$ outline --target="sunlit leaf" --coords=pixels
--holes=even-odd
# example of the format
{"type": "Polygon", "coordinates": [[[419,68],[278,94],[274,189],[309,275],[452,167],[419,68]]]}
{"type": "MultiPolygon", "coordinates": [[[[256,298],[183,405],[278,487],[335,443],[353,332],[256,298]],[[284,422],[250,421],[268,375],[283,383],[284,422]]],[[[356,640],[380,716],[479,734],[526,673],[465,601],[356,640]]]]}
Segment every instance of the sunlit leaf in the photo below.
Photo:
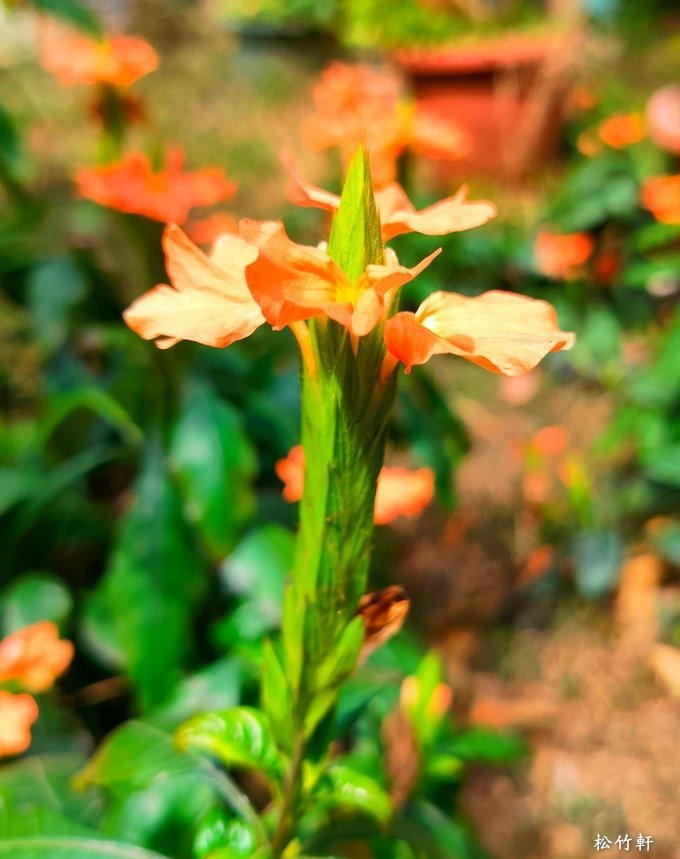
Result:
{"type": "Polygon", "coordinates": [[[392,816],[392,804],[388,794],[374,778],[342,764],[333,764],[325,771],[319,782],[315,791],[315,799],[329,809],[337,808],[372,817],[384,826],[392,816]]]}
{"type": "Polygon", "coordinates": [[[263,713],[251,707],[236,707],[226,710],[200,714],[187,722],[176,731],[175,737],[179,749],[204,752],[216,758],[226,766],[259,770],[275,783],[282,771],[282,760],[275,743],[269,723],[263,713]]]}

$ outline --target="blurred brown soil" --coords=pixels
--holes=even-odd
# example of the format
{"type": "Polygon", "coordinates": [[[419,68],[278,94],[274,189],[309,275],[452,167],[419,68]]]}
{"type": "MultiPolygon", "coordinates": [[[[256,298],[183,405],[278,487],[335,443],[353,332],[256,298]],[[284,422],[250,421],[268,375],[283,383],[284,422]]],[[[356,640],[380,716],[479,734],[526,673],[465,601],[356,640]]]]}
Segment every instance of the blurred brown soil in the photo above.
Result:
{"type": "Polygon", "coordinates": [[[589,605],[564,597],[541,612],[518,588],[518,575],[540,536],[531,519],[526,516],[521,448],[538,429],[552,423],[565,426],[572,451],[584,452],[601,431],[611,407],[606,398],[580,385],[557,386],[539,375],[535,392],[503,389],[503,381],[463,369],[457,373],[453,404],[471,430],[472,450],[457,478],[459,504],[453,516],[434,515],[400,527],[403,549],[395,580],[403,584],[413,601],[414,619],[441,648],[454,694],[454,710],[459,719],[523,733],[532,753],[519,767],[473,769],[462,802],[487,850],[498,859],[582,859],[596,853],[593,842],[598,833],[612,840],[610,854],[619,852],[616,837],[631,835],[631,852],[640,855],[635,842],[640,833],[654,839],[649,853],[657,859],[680,859],[680,704],[653,675],[649,658],[656,630],[650,611],[663,594],[659,589],[661,575],[651,559],[624,571],[627,584],[616,603],[589,605]]]}

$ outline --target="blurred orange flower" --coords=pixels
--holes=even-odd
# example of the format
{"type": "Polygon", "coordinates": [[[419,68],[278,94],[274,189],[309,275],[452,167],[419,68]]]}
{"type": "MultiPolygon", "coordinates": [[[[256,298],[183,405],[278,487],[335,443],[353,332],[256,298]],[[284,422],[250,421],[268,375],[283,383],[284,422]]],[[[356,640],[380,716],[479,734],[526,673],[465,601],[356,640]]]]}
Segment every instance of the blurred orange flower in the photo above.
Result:
{"type": "MultiPolygon", "coordinates": [[[[384,242],[404,233],[417,232],[427,235],[444,235],[481,226],[496,216],[497,210],[493,203],[486,201],[466,201],[467,188],[462,187],[456,195],[440,201],[417,212],[399,183],[392,182],[376,190],[375,197],[381,224],[382,238],[384,242]]],[[[289,199],[297,206],[319,208],[331,212],[337,210],[340,203],[340,197],[309,183],[298,173],[288,155],[283,155],[282,161],[290,176],[288,188],[289,199]]]]}
{"type": "Polygon", "coordinates": [[[577,272],[578,268],[588,260],[592,253],[594,244],[591,236],[586,233],[578,232],[566,234],[560,234],[547,230],[541,230],[537,235],[534,246],[534,255],[537,267],[546,276],[559,279],[572,277],[577,272]]]}
{"type": "Polygon", "coordinates": [[[546,354],[570,348],[574,340],[573,334],[558,329],[555,310],[547,302],[501,291],[490,291],[472,298],[453,293],[435,292],[426,298],[415,313],[401,312],[386,321],[384,331],[385,343],[392,358],[404,363],[408,373],[413,365],[425,363],[434,354],[455,354],[493,372],[514,376],[532,370],[546,354]]]}
{"type": "MultiPolygon", "coordinates": [[[[422,511],[431,501],[434,495],[434,474],[430,468],[411,470],[401,467],[392,467],[386,466],[381,469],[377,483],[374,513],[375,524],[388,524],[400,516],[414,517],[422,511]]],[[[301,499],[304,487],[305,454],[302,446],[296,445],[289,453],[287,457],[278,461],[275,466],[277,476],[284,482],[283,496],[286,501],[295,502],[301,499]]]]}
{"type": "Polygon", "coordinates": [[[29,747],[31,740],[30,728],[38,716],[38,707],[35,701],[29,694],[14,694],[0,690],[0,756],[20,754],[29,747]]]}
{"type": "Polygon", "coordinates": [[[259,256],[247,269],[247,283],[266,320],[277,330],[295,322],[319,316],[325,316],[343,325],[355,336],[365,336],[379,323],[394,290],[415,278],[439,254],[439,249],[412,268],[401,266],[392,250],[386,249],[383,265],[370,265],[357,281],[351,282],[337,263],[323,249],[295,244],[288,237],[281,221],[261,222],[242,219],[240,226],[243,237],[259,249],[259,256]]]}
{"type": "Polygon", "coordinates": [[[224,212],[216,212],[203,218],[193,219],[185,226],[186,232],[190,239],[197,244],[211,246],[221,236],[225,234],[239,235],[238,219],[230,213],[224,212]]]}
{"type": "Polygon", "coordinates": [[[649,100],[646,110],[646,115],[651,139],[661,148],[675,155],[680,155],[680,85],[672,84],[656,91],[649,100]]]}
{"type": "Polygon", "coordinates": [[[209,206],[232,197],[237,187],[235,183],[228,180],[220,168],[212,167],[191,171],[184,169],[184,154],[181,148],[173,147],[166,151],[165,166],[155,172],[148,157],[139,151],[130,152],[119,162],[101,167],[81,168],[76,174],[75,181],[80,195],[103,206],[127,213],[136,214],[167,223],[182,223],[194,207],[209,206]]]}
{"type": "Polygon", "coordinates": [[[40,621],[9,635],[0,642],[0,682],[17,681],[30,692],[41,692],[47,690],[69,665],[73,656],[74,649],[72,643],[59,638],[59,631],[52,621],[40,621]]]}
{"type": "Polygon", "coordinates": [[[603,121],[599,126],[598,132],[600,140],[606,145],[617,149],[625,148],[642,140],[645,135],[645,125],[643,116],[639,113],[616,114],[603,121]]]}
{"type": "Polygon", "coordinates": [[[50,21],[42,23],[40,31],[40,59],[42,66],[56,77],[65,86],[102,83],[125,89],[158,67],[158,54],[144,38],[119,35],[109,36],[101,40],[92,39],[63,26],[50,21]]]}
{"type": "Polygon", "coordinates": [[[566,450],[568,443],[568,435],[566,429],[560,425],[549,425],[537,431],[532,438],[531,444],[536,453],[544,457],[556,457],[561,455],[566,450]]]}
{"type": "Polygon", "coordinates": [[[338,146],[345,162],[350,159],[359,144],[365,143],[368,150],[373,178],[377,188],[392,181],[396,174],[396,159],[407,146],[432,157],[455,159],[463,157],[471,150],[471,142],[465,130],[452,127],[450,120],[445,123],[416,109],[402,99],[400,79],[392,72],[364,66],[333,62],[324,71],[312,94],[316,112],[305,122],[303,134],[308,145],[320,149],[338,146]]]}
{"type": "Polygon", "coordinates": [[[576,142],[576,146],[579,152],[586,157],[593,157],[599,153],[602,149],[602,145],[592,129],[589,129],[579,134],[576,142]]]}
{"type": "Polygon", "coordinates": [[[248,336],[266,321],[248,288],[245,277],[246,268],[257,257],[257,250],[239,237],[227,234],[217,240],[209,257],[193,244],[179,227],[173,225],[166,228],[163,241],[167,269],[172,286],[163,284],[157,286],[136,300],[123,314],[127,325],[146,340],[155,340],[158,348],[170,348],[182,339],[222,348],[248,336]]]}
{"type": "Polygon", "coordinates": [[[642,204],[650,211],[659,222],[670,224],[680,224],[680,174],[672,176],[661,176],[647,180],[643,185],[641,195],[642,204]]]}

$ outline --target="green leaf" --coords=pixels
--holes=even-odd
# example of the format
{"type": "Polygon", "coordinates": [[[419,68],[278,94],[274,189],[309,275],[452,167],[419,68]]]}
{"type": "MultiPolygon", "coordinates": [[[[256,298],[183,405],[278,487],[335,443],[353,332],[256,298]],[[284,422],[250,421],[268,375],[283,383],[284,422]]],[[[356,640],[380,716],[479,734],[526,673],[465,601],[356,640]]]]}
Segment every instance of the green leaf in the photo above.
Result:
{"type": "Polygon", "coordinates": [[[243,605],[259,621],[252,625],[252,636],[249,629],[241,629],[235,620],[226,624],[232,628],[233,640],[255,637],[259,638],[264,634],[279,627],[281,619],[281,607],[283,600],[284,583],[292,567],[295,539],[290,531],[276,524],[269,524],[250,532],[220,566],[220,577],[232,593],[244,600],[243,605]]]}
{"type": "Polygon", "coordinates": [[[372,817],[382,825],[386,825],[392,816],[392,803],[388,794],[374,778],[341,764],[329,766],[320,779],[314,792],[314,800],[329,809],[337,808],[372,817]]]}
{"type": "Polygon", "coordinates": [[[219,660],[206,668],[180,681],[170,698],[157,710],[152,713],[150,720],[154,725],[168,729],[173,729],[182,722],[200,712],[226,708],[237,705],[239,701],[243,677],[243,667],[240,661],[229,656],[219,660]]]}
{"type": "Polygon", "coordinates": [[[645,457],[643,464],[646,476],[650,479],[676,488],[680,488],[680,444],[675,444],[666,446],[645,457]]]}
{"type": "Polygon", "coordinates": [[[282,771],[283,762],[276,746],[270,725],[264,714],[254,708],[246,707],[236,707],[227,710],[201,714],[193,718],[179,728],[175,734],[177,746],[182,750],[207,752],[226,766],[258,770],[264,774],[276,785],[282,771]]]}
{"type": "Polygon", "coordinates": [[[512,735],[482,728],[474,728],[457,734],[437,747],[438,751],[443,751],[465,762],[503,763],[516,761],[527,755],[527,749],[525,743],[519,738],[512,735]]]}
{"type": "Polygon", "coordinates": [[[261,683],[261,699],[262,709],[268,718],[275,738],[279,746],[289,752],[292,748],[294,727],[293,714],[293,695],[283,667],[271,642],[266,640],[263,647],[261,683]]]}
{"type": "Polygon", "coordinates": [[[146,709],[158,706],[172,691],[179,677],[186,653],[194,604],[205,582],[205,570],[198,557],[186,528],[178,495],[166,471],[160,447],[152,442],[135,487],[135,502],[123,521],[107,572],[98,592],[115,621],[115,642],[125,655],[127,668],[136,686],[141,704],[146,709]]]}
{"type": "Polygon", "coordinates": [[[364,638],[365,630],[364,623],[361,617],[354,617],[342,633],[336,649],[330,653],[323,663],[319,666],[316,679],[316,685],[318,689],[333,688],[337,689],[351,674],[355,669],[364,638]]]}
{"type": "MultiPolygon", "coordinates": [[[[67,421],[71,421],[82,412],[89,412],[95,417],[104,421],[117,430],[125,442],[137,446],[143,439],[143,434],[131,416],[120,403],[99,387],[89,386],[68,391],[52,397],[47,408],[40,421],[40,441],[45,445],[55,432],[67,421]]],[[[91,420],[82,426],[76,428],[81,432],[84,444],[84,435],[91,430],[91,420]]],[[[76,427],[69,424],[66,428],[73,441],[76,427]]]]}
{"type": "Polygon", "coordinates": [[[226,775],[201,756],[179,752],[171,735],[152,725],[137,721],[130,721],[114,731],[104,742],[93,757],[73,781],[75,790],[83,790],[91,786],[103,787],[114,799],[125,801],[131,792],[146,789],[158,780],[176,782],[192,779],[197,786],[206,784],[213,787],[215,794],[227,803],[237,815],[248,820],[258,834],[260,843],[265,843],[266,837],[262,824],[247,798],[231,781],[226,775]]]}
{"type": "Polygon", "coordinates": [[[77,0],[32,0],[33,4],[39,11],[58,18],[95,37],[103,36],[103,30],[95,14],[85,5],[77,0]]]}
{"type": "Polygon", "coordinates": [[[195,386],[188,396],[174,433],[170,454],[171,464],[178,478],[188,515],[196,525],[208,549],[215,558],[222,558],[232,549],[239,532],[254,510],[254,496],[252,490],[252,481],[256,468],[254,452],[242,429],[239,414],[207,387],[195,386]]]}
{"type": "Polygon", "coordinates": [[[369,264],[383,264],[383,252],[379,219],[376,207],[368,158],[365,148],[361,145],[355,154],[348,167],[339,207],[334,217],[328,245],[328,253],[340,266],[350,281],[354,282],[363,274],[369,264]]]}
{"type": "Polygon", "coordinates": [[[10,859],[169,859],[160,854],[127,844],[101,840],[91,837],[46,836],[42,836],[6,838],[0,841],[0,857],[6,856],[10,859]]]}
{"type": "Polygon", "coordinates": [[[0,792],[10,796],[15,805],[40,805],[60,812],[65,816],[85,819],[90,802],[88,798],[74,794],[70,789],[71,779],[84,763],[84,755],[79,753],[55,753],[28,756],[9,764],[4,764],[0,769],[0,792]]]}
{"type": "Polygon", "coordinates": [[[48,350],[54,350],[63,343],[67,336],[69,319],[73,307],[84,298],[87,292],[87,285],[82,273],[71,257],[62,257],[38,265],[32,270],[28,285],[28,303],[38,342],[48,350]]]}
{"type": "Polygon", "coordinates": [[[23,149],[20,136],[13,118],[9,112],[0,104],[0,174],[15,179],[19,177],[23,160],[23,149]]]}
{"type": "Polygon", "coordinates": [[[32,495],[38,484],[40,479],[38,474],[30,471],[26,468],[7,468],[0,468],[0,515],[4,514],[14,506],[32,495]]]}
{"type": "Polygon", "coordinates": [[[14,581],[4,594],[2,602],[2,624],[5,635],[41,620],[50,620],[60,625],[66,620],[72,608],[73,601],[68,590],[60,580],[48,574],[26,574],[14,581]]]}
{"type": "Polygon", "coordinates": [[[202,820],[194,841],[194,853],[198,859],[250,859],[258,846],[257,834],[247,822],[237,819],[229,819],[220,808],[212,808],[202,820]]]}
{"type": "Polygon", "coordinates": [[[464,825],[429,802],[420,800],[409,804],[402,812],[393,828],[395,834],[417,848],[417,856],[425,856],[429,859],[487,859],[487,854],[464,825]]]}

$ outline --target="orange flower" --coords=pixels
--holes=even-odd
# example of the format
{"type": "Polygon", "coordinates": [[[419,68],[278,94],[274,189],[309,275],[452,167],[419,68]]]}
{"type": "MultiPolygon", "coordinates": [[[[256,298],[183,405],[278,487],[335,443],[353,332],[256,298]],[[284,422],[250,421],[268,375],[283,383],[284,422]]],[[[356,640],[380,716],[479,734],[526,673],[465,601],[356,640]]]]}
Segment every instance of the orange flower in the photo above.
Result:
{"type": "Polygon", "coordinates": [[[55,624],[50,621],[42,621],[26,627],[4,638],[0,643],[0,682],[12,680],[18,681],[30,692],[42,692],[49,688],[57,677],[65,671],[73,656],[73,646],[71,642],[59,639],[59,633],[55,624]]]}
{"type": "Polygon", "coordinates": [[[680,174],[672,176],[661,176],[647,180],[642,187],[641,198],[642,203],[654,216],[660,222],[670,224],[680,224],[680,174]]]}
{"type": "Polygon", "coordinates": [[[376,184],[394,179],[395,161],[402,148],[399,142],[401,120],[398,112],[400,84],[396,76],[364,66],[333,62],[325,70],[312,92],[316,113],[308,119],[303,128],[303,134],[308,144],[315,148],[339,147],[345,161],[349,160],[360,143],[365,142],[370,157],[372,170],[376,184]]]}
{"type": "Polygon", "coordinates": [[[279,460],[275,463],[275,470],[278,477],[284,484],[284,488],[282,494],[284,499],[291,503],[297,502],[302,498],[304,486],[304,479],[305,459],[304,448],[300,445],[296,445],[289,452],[287,457],[279,460]]]}
{"type": "Polygon", "coordinates": [[[375,524],[388,524],[400,516],[415,517],[430,503],[434,495],[434,472],[426,467],[415,470],[398,467],[383,467],[379,476],[377,484],[374,515],[375,524]]]}
{"type": "Polygon", "coordinates": [[[247,283],[266,320],[277,330],[295,322],[318,316],[325,316],[345,326],[355,336],[364,336],[374,328],[384,313],[392,291],[413,279],[439,254],[439,249],[412,268],[400,266],[394,253],[387,248],[383,265],[369,265],[363,275],[355,282],[351,282],[339,266],[324,249],[298,245],[289,240],[281,221],[263,222],[242,220],[240,224],[242,234],[247,241],[259,248],[260,254],[247,270],[247,283]]]}
{"type": "MultiPolygon", "coordinates": [[[[385,466],[381,470],[377,483],[374,513],[375,524],[388,524],[400,516],[416,516],[429,504],[434,495],[434,473],[428,468],[413,470],[400,467],[391,467],[385,466]]],[[[276,474],[284,483],[283,496],[286,501],[295,502],[301,499],[304,487],[305,454],[302,446],[296,445],[289,453],[287,457],[278,461],[275,466],[276,474]]]]}
{"type": "Polygon", "coordinates": [[[637,112],[628,114],[618,114],[610,117],[601,123],[598,130],[599,138],[604,144],[617,149],[625,148],[640,141],[645,136],[645,126],[643,116],[637,112]]]}
{"type": "Polygon", "coordinates": [[[550,425],[538,430],[533,437],[532,442],[532,446],[539,455],[546,457],[556,457],[561,455],[566,450],[568,443],[568,435],[564,427],[560,425],[550,425]]]}
{"type": "Polygon", "coordinates": [[[0,756],[20,754],[29,747],[31,740],[30,727],[36,720],[38,716],[38,707],[35,701],[29,694],[14,694],[0,690],[0,756]]]}
{"type": "Polygon", "coordinates": [[[166,228],[163,239],[167,269],[172,285],[159,285],[135,301],[124,313],[124,318],[129,327],[145,339],[154,340],[159,348],[168,348],[183,339],[221,348],[248,336],[265,321],[261,311],[248,289],[245,277],[246,267],[257,257],[257,250],[238,236],[225,235],[218,239],[209,258],[191,242],[179,227],[173,225],[166,228]]]}
{"type": "Polygon", "coordinates": [[[680,155],[680,85],[674,84],[658,89],[652,96],[647,104],[646,115],[651,139],[661,148],[675,155],[680,155]]]}
{"type": "Polygon", "coordinates": [[[118,35],[107,37],[100,41],[88,37],[52,22],[43,22],[40,35],[40,59],[42,66],[56,77],[65,86],[102,83],[125,89],[158,67],[158,54],[144,38],[118,35]]]}
{"type": "Polygon", "coordinates": [[[413,365],[425,363],[432,355],[446,353],[458,355],[490,371],[513,376],[530,371],[548,353],[570,348],[573,343],[573,334],[559,330],[554,309],[547,302],[500,291],[490,291],[471,299],[454,293],[436,292],[427,297],[415,313],[401,312],[386,321],[384,331],[385,343],[393,360],[403,361],[408,373],[413,365]]]}
{"type": "Polygon", "coordinates": [[[192,220],[185,227],[187,234],[192,241],[199,245],[206,245],[210,246],[221,236],[225,234],[239,235],[238,220],[228,212],[216,212],[204,218],[192,220]]]}
{"type": "Polygon", "coordinates": [[[578,135],[576,146],[579,152],[586,157],[593,157],[599,153],[602,149],[602,146],[599,140],[592,130],[587,130],[578,135]]]}
{"type": "Polygon", "coordinates": [[[165,167],[155,172],[147,156],[137,151],[129,153],[120,162],[101,167],[83,168],[77,172],[75,181],[80,195],[103,206],[165,222],[183,223],[192,207],[209,206],[232,197],[236,189],[236,184],[228,180],[220,168],[206,168],[194,171],[184,171],[184,152],[179,148],[167,148],[165,167]]]}
{"type": "MultiPolygon", "coordinates": [[[[477,227],[491,220],[496,214],[496,207],[488,201],[465,201],[467,190],[464,186],[456,195],[438,202],[417,212],[400,185],[392,182],[376,190],[375,198],[380,219],[383,243],[403,233],[418,232],[427,235],[444,235],[477,227]]],[[[284,154],[282,161],[290,176],[288,188],[289,199],[296,205],[304,207],[314,207],[333,212],[340,204],[339,196],[308,183],[297,171],[289,157],[284,154]]]]}
{"type": "Polygon", "coordinates": [[[565,234],[560,234],[545,230],[541,230],[537,236],[534,247],[534,255],[538,269],[546,276],[554,278],[568,278],[574,275],[579,267],[587,261],[593,250],[593,240],[588,234],[580,232],[565,234]]]}
{"type": "Polygon", "coordinates": [[[471,140],[464,130],[455,128],[448,117],[445,122],[418,109],[401,99],[401,82],[394,73],[365,66],[333,62],[324,71],[312,94],[316,111],[303,126],[303,134],[309,146],[321,149],[339,146],[344,162],[349,160],[360,143],[364,142],[368,150],[373,178],[377,188],[392,181],[396,174],[396,160],[407,146],[432,157],[455,159],[466,156],[471,148],[471,140]]]}

